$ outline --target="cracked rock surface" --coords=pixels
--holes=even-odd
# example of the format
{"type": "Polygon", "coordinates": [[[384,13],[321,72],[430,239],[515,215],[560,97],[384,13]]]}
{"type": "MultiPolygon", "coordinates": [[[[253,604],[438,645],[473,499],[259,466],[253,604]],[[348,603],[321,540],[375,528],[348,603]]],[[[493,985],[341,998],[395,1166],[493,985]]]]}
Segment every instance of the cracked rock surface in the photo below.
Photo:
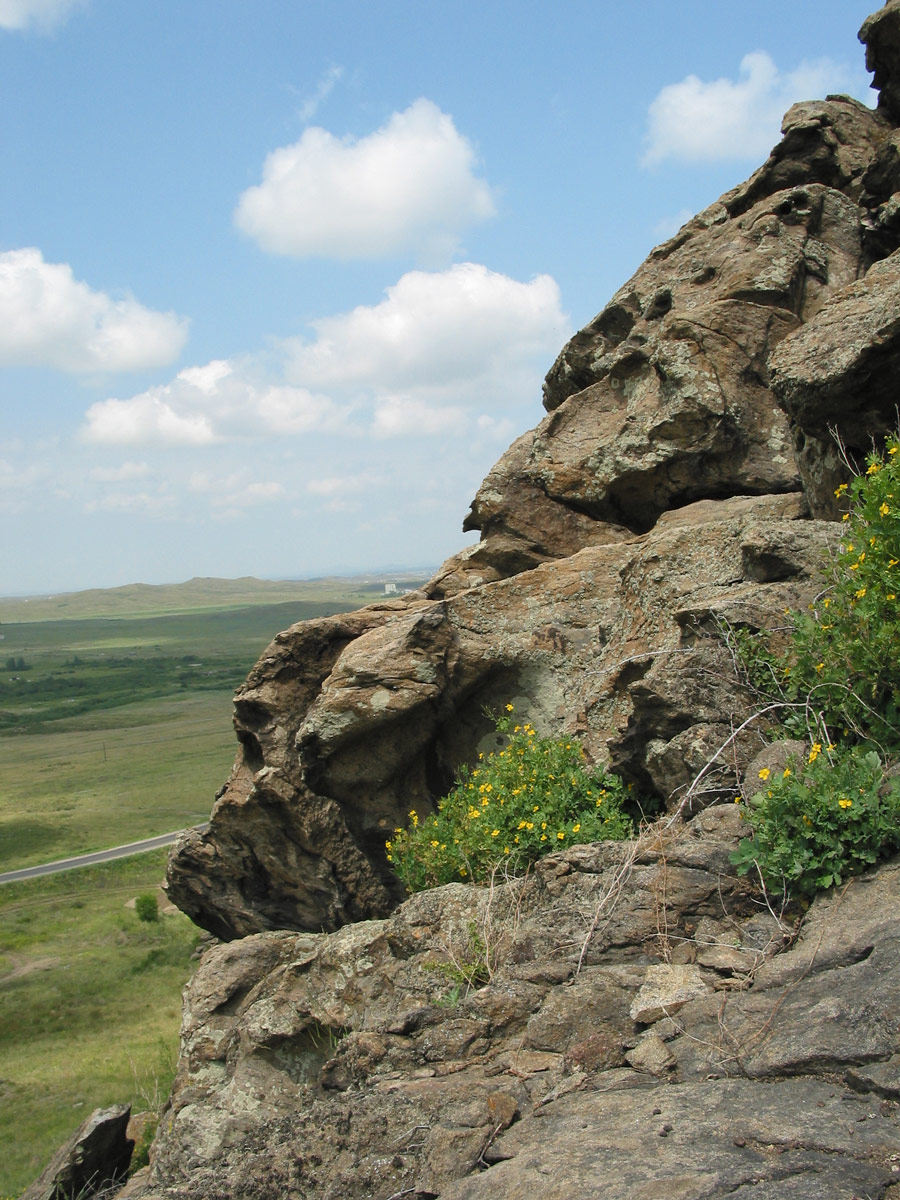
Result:
{"type": "Polygon", "coordinates": [[[455,884],[411,897],[388,919],[356,923],[330,934],[267,932],[210,949],[185,994],[182,1058],[149,1179],[135,1195],[151,1200],[236,1196],[382,1200],[399,1194],[461,1200],[590,1195],[636,1197],[883,1197],[900,1176],[900,1032],[896,1012],[900,967],[895,916],[900,895],[900,865],[890,864],[815,902],[807,914],[773,913],[733,871],[728,858],[743,830],[740,809],[729,803],[645,834],[638,842],[575,847],[542,860],[529,877],[489,889],[455,884]],[[459,968],[480,957],[487,983],[467,993],[459,985],[459,968]]]}

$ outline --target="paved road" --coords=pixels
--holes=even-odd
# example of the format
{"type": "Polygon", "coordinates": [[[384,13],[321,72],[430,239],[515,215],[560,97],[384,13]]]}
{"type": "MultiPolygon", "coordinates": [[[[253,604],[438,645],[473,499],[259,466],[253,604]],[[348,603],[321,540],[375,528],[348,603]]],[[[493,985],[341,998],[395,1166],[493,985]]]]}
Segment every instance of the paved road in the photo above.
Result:
{"type": "MultiPolygon", "coordinates": [[[[41,865],[0,873],[0,884],[69,870],[141,853],[172,844],[185,830],[179,830],[106,850],[61,860],[41,865]]],[[[196,827],[202,830],[206,828],[204,824],[196,827]]]]}

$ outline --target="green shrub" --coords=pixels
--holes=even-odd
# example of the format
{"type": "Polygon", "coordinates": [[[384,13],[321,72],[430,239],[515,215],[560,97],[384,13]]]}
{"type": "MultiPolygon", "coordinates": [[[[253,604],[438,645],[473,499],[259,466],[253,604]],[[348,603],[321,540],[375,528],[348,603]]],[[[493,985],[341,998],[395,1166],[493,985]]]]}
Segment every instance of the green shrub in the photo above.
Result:
{"type": "Polygon", "coordinates": [[[136,914],[141,921],[150,922],[154,922],[159,920],[159,913],[157,896],[153,892],[141,893],[136,899],[135,904],[136,914]]]}
{"type": "Polygon", "coordinates": [[[522,869],[547,852],[573,844],[630,837],[633,831],[631,820],[622,809],[630,791],[619,778],[588,766],[578,741],[540,738],[530,723],[514,724],[512,705],[508,704],[504,715],[495,718],[497,730],[507,741],[501,750],[480,757],[477,767],[461,769],[454,787],[439,803],[437,813],[423,820],[412,810],[408,829],[398,829],[386,845],[388,859],[410,893],[456,880],[484,882],[498,866],[507,864],[512,871],[522,869]]]}
{"type": "Polygon", "coordinates": [[[806,613],[794,614],[788,650],[781,655],[736,636],[729,643],[740,658],[746,681],[783,706],[784,720],[774,736],[802,736],[813,744],[806,763],[793,762],[776,778],[760,772],[765,787],[752,797],[745,813],[753,831],[732,857],[742,874],[757,865],[765,881],[805,896],[838,883],[900,847],[900,780],[886,778],[885,766],[900,754],[900,477],[900,438],[887,437],[884,454],[870,454],[865,472],[837,489],[836,496],[848,502],[839,546],[828,556],[825,588],[806,613]]]}
{"type": "Polygon", "coordinates": [[[815,742],[805,763],[790,762],[783,772],[760,771],[763,788],[750,799],[747,814],[754,836],[743,839],[731,859],[744,874],[757,864],[766,882],[783,883],[793,894],[809,896],[873,865],[878,858],[900,847],[900,779],[885,780],[883,766],[877,752],[860,747],[825,747],[815,742]]]}
{"type": "Polygon", "coordinates": [[[900,750],[900,542],[900,442],[894,437],[887,439],[884,455],[869,455],[866,473],[837,489],[838,498],[846,497],[849,503],[839,548],[830,556],[826,572],[828,586],[806,613],[796,615],[793,633],[791,659],[787,664],[788,696],[805,701],[820,720],[820,729],[830,740],[847,742],[872,741],[885,751],[900,750]]]}

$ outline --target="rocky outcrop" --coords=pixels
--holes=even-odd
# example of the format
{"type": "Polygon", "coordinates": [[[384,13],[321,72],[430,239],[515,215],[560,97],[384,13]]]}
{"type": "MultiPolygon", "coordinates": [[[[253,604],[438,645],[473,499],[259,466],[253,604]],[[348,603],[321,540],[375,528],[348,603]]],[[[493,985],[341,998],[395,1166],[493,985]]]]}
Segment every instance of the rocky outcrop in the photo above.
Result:
{"type": "Polygon", "coordinates": [[[541,861],[530,877],[488,889],[456,884],[412,897],[388,919],[358,923],[331,934],[268,932],[210,950],[186,992],[182,1060],[144,1200],[234,1196],[378,1200],[405,1195],[456,1200],[593,1195],[628,1197],[786,1196],[816,1200],[883,1195],[900,1177],[900,1043],[895,1008],[900,972],[895,914],[900,895],[900,868],[894,863],[813,904],[797,935],[798,914],[767,909],[729,864],[743,824],[736,805],[719,805],[632,842],[575,847],[541,861]],[[468,992],[460,980],[477,966],[477,985],[468,992]]]}
{"type": "MultiPolygon", "coordinates": [[[[722,623],[765,628],[806,597],[834,525],[807,520],[802,494],[698,502],[663,517],[651,533],[617,544],[586,548],[566,559],[435,602],[416,594],[403,605],[302,624],[278,636],[237,696],[234,712],[242,753],[234,776],[215,806],[209,831],[187,833],[170,861],[169,894],[197,922],[224,938],[270,928],[328,929],[367,916],[385,916],[402,896],[385,859],[384,842],[414,807],[422,814],[449,788],[458,763],[493,745],[486,711],[511,701],[540,728],[577,734],[593,759],[610,763],[644,793],[679,803],[720,745],[732,744],[731,763],[744,761],[760,746],[760,731],[751,726],[736,742],[730,736],[747,712],[729,653],[717,633],[722,623]]],[[[708,772],[687,802],[700,805],[735,793],[734,765],[708,772]]]]}
{"type": "Polygon", "coordinates": [[[900,372],[900,0],[892,0],[862,27],[882,100],[875,112],[844,96],[793,106],[768,162],[655,251],[601,313],[565,347],[546,379],[544,422],[514,443],[482,484],[466,523],[482,541],[448,561],[422,591],[351,614],[298,624],[275,638],[235,699],[238,759],[205,832],[191,831],[172,853],[169,893],[200,924],[227,940],[208,952],[185,997],[182,1058],[149,1173],[129,1194],[145,1200],[286,1196],[302,1200],[485,1200],[582,1196],[841,1200],[900,1197],[900,1038],[896,1016],[900,865],[895,861],[815,901],[808,912],[787,908],[734,874],[730,856],[743,830],[737,799],[758,784],[760,766],[784,768],[789,745],[765,745],[722,629],[772,629],[814,592],[823,549],[839,534],[832,490],[895,418],[893,382],[900,372]],[[411,809],[423,814],[448,787],[458,766],[494,744],[486,709],[509,703],[544,732],[577,735],[592,760],[611,765],[664,815],[634,842],[574,847],[542,860],[527,877],[483,889],[455,884],[403,900],[382,845],[411,809]]]}
{"type": "Polygon", "coordinates": [[[459,765],[489,744],[491,726],[483,710],[511,701],[544,732],[578,735],[592,760],[611,765],[639,788],[651,807],[704,804],[734,794],[734,777],[760,745],[753,725],[732,738],[751,712],[717,632],[725,622],[757,629],[779,625],[784,608],[805,603],[812,593],[847,455],[860,457],[894,419],[893,383],[900,361],[897,309],[900,214],[900,131],[894,127],[895,31],[900,0],[893,0],[863,27],[883,97],[877,112],[840,95],[793,106],[784,119],[782,140],[761,168],[658,247],[596,318],[566,345],[546,379],[546,418],[502,456],[477,493],[465,528],[481,530],[481,542],[449,560],[422,591],[348,615],[301,623],[276,637],[235,699],[235,722],[240,748],[234,773],[217,800],[208,831],[187,833],[170,860],[169,893],[194,920],[224,939],[276,928],[319,930],[387,914],[402,897],[384,858],[383,840],[415,810],[424,814],[448,788],[459,765]],[[728,746],[730,768],[708,767],[720,747],[728,746]]]}

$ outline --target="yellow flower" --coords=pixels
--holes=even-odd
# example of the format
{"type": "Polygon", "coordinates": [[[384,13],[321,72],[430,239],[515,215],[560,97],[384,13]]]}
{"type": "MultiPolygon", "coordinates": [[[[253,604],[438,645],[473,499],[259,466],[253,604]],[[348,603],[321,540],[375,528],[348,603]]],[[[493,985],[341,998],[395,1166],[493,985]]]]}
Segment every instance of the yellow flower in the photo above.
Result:
{"type": "Polygon", "coordinates": [[[491,833],[492,838],[493,837],[497,837],[499,834],[499,829],[493,829],[491,833]]]}
{"type": "Polygon", "coordinates": [[[433,848],[438,848],[439,846],[439,841],[436,839],[434,839],[430,841],[430,846],[433,848]]]}
{"type": "Polygon", "coordinates": [[[857,599],[861,599],[865,597],[867,589],[863,587],[854,592],[857,599]]]}
{"type": "Polygon", "coordinates": [[[808,761],[811,765],[817,758],[822,750],[822,744],[817,742],[812,745],[809,756],[808,761]]]}
{"type": "Polygon", "coordinates": [[[848,487],[848,483],[842,483],[835,489],[834,494],[838,499],[847,491],[848,487]]]}
{"type": "Polygon", "coordinates": [[[852,801],[847,798],[841,798],[838,802],[840,807],[843,809],[849,809],[852,805],[852,801]]]}
{"type": "Polygon", "coordinates": [[[894,593],[891,593],[887,594],[886,599],[892,601],[896,599],[896,595],[894,593]]]}
{"type": "Polygon", "coordinates": [[[816,672],[821,672],[824,668],[824,662],[818,662],[815,667],[816,672]]]}
{"type": "Polygon", "coordinates": [[[561,831],[557,833],[557,839],[562,840],[565,838],[565,832],[561,831]]]}
{"type": "Polygon", "coordinates": [[[849,513],[844,513],[842,516],[842,521],[848,521],[849,519],[849,513]]]}
{"type": "Polygon", "coordinates": [[[547,840],[547,836],[546,834],[542,834],[540,838],[541,843],[542,842],[547,840]]]}
{"type": "Polygon", "coordinates": [[[580,831],[581,827],[580,823],[575,823],[577,824],[573,825],[572,831],[575,835],[576,834],[580,831]]]}
{"type": "Polygon", "coordinates": [[[761,769],[758,773],[759,778],[764,781],[768,780],[771,773],[770,769],[766,767],[761,769]]]}
{"type": "Polygon", "coordinates": [[[787,777],[791,776],[792,772],[790,768],[786,767],[783,772],[783,778],[787,778],[787,777]]]}
{"type": "Polygon", "coordinates": [[[507,703],[506,707],[506,711],[511,713],[514,709],[514,707],[512,703],[507,703]]]}
{"type": "Polygon", "coordinates": [[[888,450],[888,454],[892,456],[898,453],[898,446],[894,445],[896,446],[891,446],[888,450]]]}
{"type": "Polygon", "coordinates": [[[866,473],[867,476],[871,476],[878,472],[880,468],[878,463],[873,462],[868,466],[866,473]]]}

